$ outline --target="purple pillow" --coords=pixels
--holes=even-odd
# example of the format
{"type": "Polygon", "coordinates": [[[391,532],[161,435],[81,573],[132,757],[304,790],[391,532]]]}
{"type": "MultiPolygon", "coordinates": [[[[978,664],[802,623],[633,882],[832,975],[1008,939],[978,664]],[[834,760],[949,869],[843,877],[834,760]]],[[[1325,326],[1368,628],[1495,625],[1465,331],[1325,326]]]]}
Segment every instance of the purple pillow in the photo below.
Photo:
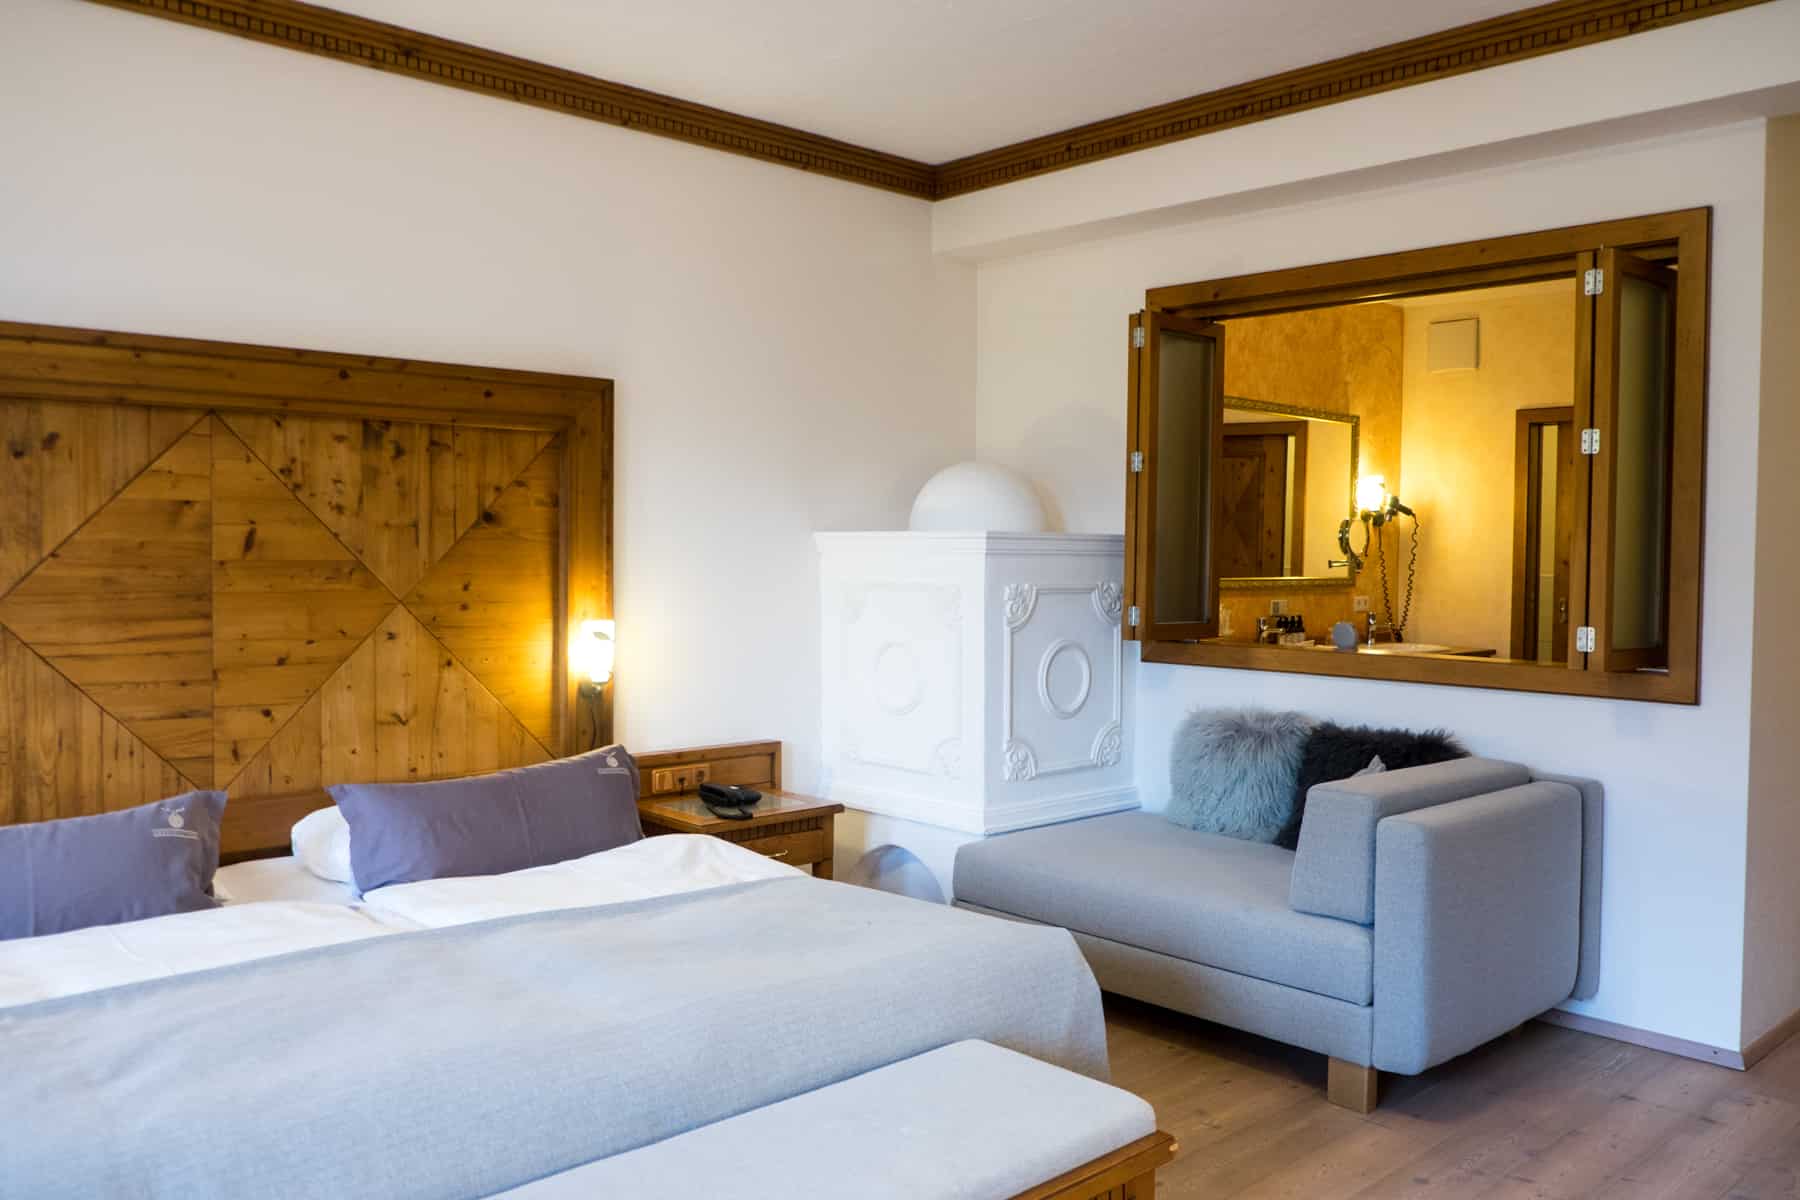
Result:
{"type": "Polygon", "coordinates": [[[218,907],[210,892],[220,853],[220,826],[227,796],[220,791],[196,791],[127,810],[0,828],[0,940],[38,936],[218,907]]]}
{"type": "Polygon", "coordinates": [[[643,837],[637,811],[638,768],[624,747],[614,745],[566,759],[474,777],[422,783],[336,785],[327,789],[349,825],[352,873],[359,893],[394,884],[444,877],[498,874],[571,859],[634,842],[643,837]]]}

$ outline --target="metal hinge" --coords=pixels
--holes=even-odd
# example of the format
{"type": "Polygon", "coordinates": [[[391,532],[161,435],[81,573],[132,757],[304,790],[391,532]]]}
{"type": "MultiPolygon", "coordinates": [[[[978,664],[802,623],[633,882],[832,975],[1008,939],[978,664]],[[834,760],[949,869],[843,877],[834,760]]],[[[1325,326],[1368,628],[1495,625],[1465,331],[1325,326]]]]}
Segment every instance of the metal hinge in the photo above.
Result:
{"type": "Polygon", "coordinates": [[[1584,295],[1593,296],[1603,294],[1605,285],[1605,271],[1600,268],[1591,268],[1584,271],[1583,279],[1584,295]]]}
{"type": "Polygon", "coordinates": [[[1146,343],[1146,336],[1144,328],[1141,325],[1133,328],[1132,333],[1132,344],[1134,348],[1142,349],[1146,343]]]}
{"type": "Polygon", "coordinates": [[[1129,470],[1133,473],[1142,473],[1144,466],[1144,457],[1142,451],[1131,451],[1129,458],[1129,470]]]}
{"type": "Polygon", "coordinates": [[[1580,442],[1580,451],[1583,456],[1594,456],[1600,454],[1600,430],[1596,428],[1585,428],[1581,431],[1580,442]]]}
{"type": "Polygon", "coordinates": [[[1127,624],[1134,628],[1140,624],[1140,610],[1138,606],[1133,605],[1129,607],[1127,615],[1127,624]]]}
{"type": "Polygon", "coordinates": [[[1576,630],[1576,651],[1580,653],[1590,653],[1596,651],[1596,629],[1591,626],[1581,626],[1576,630]]]}

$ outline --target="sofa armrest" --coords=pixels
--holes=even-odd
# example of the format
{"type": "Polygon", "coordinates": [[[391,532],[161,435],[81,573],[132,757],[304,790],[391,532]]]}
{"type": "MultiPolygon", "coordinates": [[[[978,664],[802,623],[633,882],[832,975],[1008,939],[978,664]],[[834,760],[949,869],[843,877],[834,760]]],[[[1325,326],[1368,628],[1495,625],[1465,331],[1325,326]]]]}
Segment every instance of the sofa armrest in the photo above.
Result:
{"type": "Polygon", "coordinates": [[[1580,938],[1582,801],[1578,790],[1564,783],[1537,782],[1387,818],[1378,825],[1375,891],[1373,1066],[1412,1075],[1478,1046],[1568,998],[1575,982],[1580,938]]]}
{"type": "Polygon", "coordinates": [[[1356,777],[1314,786],[1308,793],[1290,885],[1290,906],[1298,911],[1369,925],[1375,920],[1376,827],[1384,818],[1525,784],[1532,778],[1525,766],[1491,759],[1474,757],[1356,777]]]}

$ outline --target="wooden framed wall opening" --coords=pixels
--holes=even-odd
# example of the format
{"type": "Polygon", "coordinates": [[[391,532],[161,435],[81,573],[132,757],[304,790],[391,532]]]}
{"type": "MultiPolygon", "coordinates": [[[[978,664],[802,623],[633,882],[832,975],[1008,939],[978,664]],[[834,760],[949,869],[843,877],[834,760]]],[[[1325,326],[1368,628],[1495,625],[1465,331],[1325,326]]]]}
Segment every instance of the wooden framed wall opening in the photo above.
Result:
{"type": "MultiPolygon", "coordinates": [[[[1710,225],[1710,209],[1695,209],[1148,290],[1145,311],[1131,318],[1128,408],[1126,635],[1143,641],[1143,660],[1681,703],[1698,702],[1710,225]],[[1579,455],[1573,518],[1568,661],[1560,666],[1513,658],[1472,659],[1444,654],[1309,653],[1221,639],[1216,624],[1171,619],[1159,608],[1157,546],[1158,498],[1180,487],[1171,474],[1177,461],[1158,440],[1169,409],[1159,331],[1176,328],[1209,339],[1211,368],[1222,376],[1232,319],[1560,280],[1575,284],[1573,401],[1577,429],[1593,431],[1594,453],[1579,455]],[[1634,320],[1666,341],[1666,355],[1621,365],[1620,339],[1634,320]],[[1667,400],[1653,420],[1620,400],[1634,388],[1655,388],[1667,400]],[[1649,598],[1633,581],[1659,581],[1649,598]],[[1661,466],[1647,475],[1633,465],[1639,459],[1661,466]]],[[[1216,572],[1202,570],[1199,579],[1216,587],[1216,572]]]]}
{"type": "Polygon", "coordinates": [[[584,748],[589,733],[567,657],[580,622],[611,616],[611,385],[610,380],[0,322],[0,489],[8,499],[0,521],[0,824],[126,808],[197,787],[229,791],[223,852],[236,858],[284,848],[292,821],[324,803],[328,784],[451,777],[540,761],[584,748]]]}

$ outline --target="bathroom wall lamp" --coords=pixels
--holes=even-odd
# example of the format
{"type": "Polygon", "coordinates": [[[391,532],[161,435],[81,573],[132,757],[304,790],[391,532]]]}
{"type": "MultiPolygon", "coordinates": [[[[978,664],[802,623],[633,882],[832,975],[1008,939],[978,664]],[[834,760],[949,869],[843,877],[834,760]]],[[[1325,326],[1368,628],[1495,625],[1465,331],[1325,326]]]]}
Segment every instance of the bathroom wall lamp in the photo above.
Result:
{"type": "Polygon", "coordinates": [[[1384,476],[1379,474],[1358,477],[1355,492],[1356,504],[1359,514],[1369,514],[1378,512],[1384,508],[1387,502],[1384,476]]]}
{"type": "Polygon", "coordinates": [[[1404,629],[1409,619],[1416,575],[1419,540],[1419,523],[1412,509],[1387,492],[1384,475],[1359,476],[1355,489],[1356,514],[1341,521],[1338,539],[1345,560],[1332,560],[1331,566],[1346,565],[1359,574],[1373,547],[1380,571],[1380,592],[1389,627],[1396,641],[1404,641],[1404,629]],[[1411,537],[1401,609],[1396,617],[1381,534],[1382,527],[1403,515],[1412,520],[1411,537]],[[1351,531],[1358,520],[1365,526],[1361,550],[1352,548],[1351,531]]]}

